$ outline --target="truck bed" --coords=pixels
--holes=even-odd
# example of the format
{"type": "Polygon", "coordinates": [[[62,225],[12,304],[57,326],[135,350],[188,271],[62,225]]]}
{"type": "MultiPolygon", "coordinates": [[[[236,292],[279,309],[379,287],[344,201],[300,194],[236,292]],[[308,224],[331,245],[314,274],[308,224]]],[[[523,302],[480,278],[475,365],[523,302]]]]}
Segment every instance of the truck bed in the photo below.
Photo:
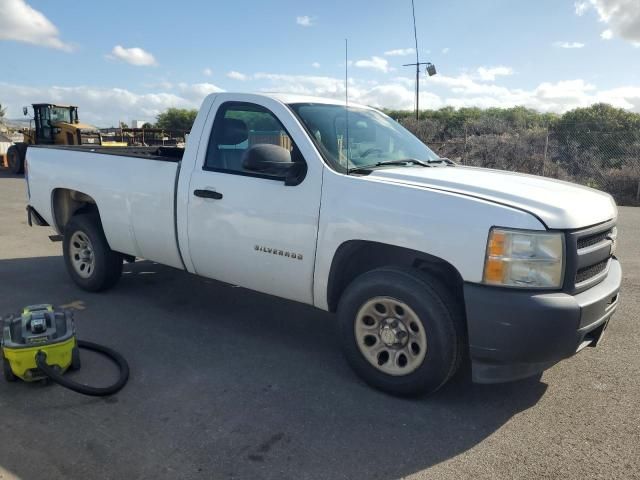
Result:
{"type": "Polygon", "coordinates": [[[61,191],[75,191],[92,198],[98,206],[102,225],[112,249],[118,252],[159,262],[178,268],[183,268],[175,233],[175,187],[184,149],[172,147],[131,147],[71,146],[36,146],[27,148],[28,175],[30,189],[30,204],[50,225],[59,230],[53,214],[53,208],[61,191]]]}
{"type": "Polygon", "coordinates": [[[121,156],[148,159],[172,162],[180,162],[184,153],[184,148],[180,147],[166,147],[162,146],[140,147],[115,147],[87,145],[77,146],[53,145],[33,145],[28,148],[41,148],[88,152],[100,154],[121,156]]]}

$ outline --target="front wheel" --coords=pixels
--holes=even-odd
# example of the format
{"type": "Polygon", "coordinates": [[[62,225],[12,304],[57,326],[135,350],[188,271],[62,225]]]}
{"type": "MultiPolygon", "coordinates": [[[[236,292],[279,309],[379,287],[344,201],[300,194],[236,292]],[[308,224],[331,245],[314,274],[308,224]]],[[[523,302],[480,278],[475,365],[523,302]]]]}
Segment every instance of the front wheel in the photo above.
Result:
{"type": "Polygon", "coordinates": [[[436,278],[418,270],[395,267],[384,267],[362,274],[348,286],[339,303],[338,314],[344,351],[348,361],[356,372],[369,384],[379,389],[395,395],[414,395],[434,392],[451,378],[459,366],[463,352],[463,320],[461,306],[447,288],[436,278]]]}
{"type": "Polygon", "coordinates": [[[11,173],[16,174],[20,174],[24,173],[24,159],[21,154],[20,150],[16,146],[12,146],[8,149],[7,153],[8,167],[11,173]]]}
{"type": "Polygon", "coordinates": [[[2,358],[2,362],[3,372],[4,377],[7,382],[15,382],[17,379],[17,377],[13,372],[9,362],[3,354],[2,358]]]}
{"type": "Polygon", "coordinates": [[[84,290],[95,292],[107,289],[115,285],[122,274],[123,262],[122,255],[111,250],[105,236],[98,216],[93,214],[80,214],[73,217],[64,228],[63,250],[64,258],[68,273],[76,284],[84,290]]]}

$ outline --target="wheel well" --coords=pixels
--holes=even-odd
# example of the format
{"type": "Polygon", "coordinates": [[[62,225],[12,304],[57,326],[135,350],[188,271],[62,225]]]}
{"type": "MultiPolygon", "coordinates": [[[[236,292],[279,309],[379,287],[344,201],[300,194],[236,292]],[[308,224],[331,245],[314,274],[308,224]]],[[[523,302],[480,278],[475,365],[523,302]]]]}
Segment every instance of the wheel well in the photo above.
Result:
{"type": "Polygon", "coordinates": [[[327,300],[330,311],[335,311],[341,296],[348,285],[358,276],[368,271],[384,266],[401,266],[414,268],[430,273],[440,279],[454,294],[459,301],[464,302],[462,277],[454,266],[442,259],[416,250],[370,241],[353,240],[343,243],[336,252],[333,259],[330,271],[327,292],[327,300]]]}
{"type": "Polygon", "coordinates": [[[98,208],[94,199],[90,196],[81,192],[70,189],[61,188],[53,190],[52,201],[53,217],[57,230],[62,234],[66,225],[73,216],[80,213],[87,213],[94,212],[99,215],[98,208]]]}

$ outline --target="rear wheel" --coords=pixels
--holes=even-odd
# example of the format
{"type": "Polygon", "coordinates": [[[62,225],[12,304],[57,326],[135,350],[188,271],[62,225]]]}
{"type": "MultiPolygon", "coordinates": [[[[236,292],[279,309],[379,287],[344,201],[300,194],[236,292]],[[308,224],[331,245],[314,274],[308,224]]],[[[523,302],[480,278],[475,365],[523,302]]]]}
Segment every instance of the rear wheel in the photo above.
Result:
{"type": "Polygon", "coordinates": [[[355,371],[369,384],[388,393],[399,395],[414,395],[434,392],[450,379],[458,368],[462,355],[463,320],[461,307],[447,288],[436,278],[417,270],[394,267],[384,267],[363,274],[354,280],[345,291],[338,306],[338,314],[344,351],[347,359],[355,371]]]}
{"type": "Polygon", "coordinates": [[[116,284],[122,274],[123,262],[122,255],[111,250],[105,236],[98,216],[94,214],[81,214],[75,216],[69,221],[64,230],[63,252],[67,270],[74,282],[84,290],[95,292],[105,290],[116,284]]]}
{"type": "Polygon", "coordinates": [[[11,146],[7,152],[8,166],[10,171],[14,174],[19,174],[24,173],[24,159],[19,149],[15,146],[11,146]]]}

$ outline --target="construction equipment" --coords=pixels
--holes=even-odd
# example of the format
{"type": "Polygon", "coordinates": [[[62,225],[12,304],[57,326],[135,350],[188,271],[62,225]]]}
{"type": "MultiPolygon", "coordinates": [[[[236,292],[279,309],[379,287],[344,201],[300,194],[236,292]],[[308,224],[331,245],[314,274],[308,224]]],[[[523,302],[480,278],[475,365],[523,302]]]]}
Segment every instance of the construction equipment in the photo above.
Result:
{"type": "MultiPolygon", "coordinates": [[[[24,140],[10,147],[7,152],[7,165],[11,172],[15,174],[23,173],[26,153],[28,145],[59,145],[110,146],[127,147],[127,142],[103,142],[99,130],[91,125],[80,123],[77,106],[68,106],[45,103],[32,104],[34,114],[28,129],[23,130],[24,140]]],[[[24,106],[23,111],[25,117],[28,113],[28,108],[24,106]]]]}

